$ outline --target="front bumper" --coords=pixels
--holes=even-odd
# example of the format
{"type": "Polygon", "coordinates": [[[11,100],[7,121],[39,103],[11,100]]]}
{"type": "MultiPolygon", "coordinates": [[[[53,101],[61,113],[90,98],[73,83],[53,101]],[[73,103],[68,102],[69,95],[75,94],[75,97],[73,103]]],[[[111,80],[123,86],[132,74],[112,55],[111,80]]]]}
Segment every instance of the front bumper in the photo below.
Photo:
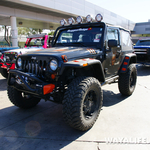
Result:
{"type": "Polygon", "coordinates": [[[134,53],[137,55],[137,63],[146,64],[150,64],[150,49],[136,49],[134,53]]]}
{"type": "Polygon", "coordinates": [[[30,73],[25,73],[21,71],[17,70],[10,70],[9,73],[7,82],[9,86],[11,86],[15,88],[20,91],[32,94],[33,95],[35,95],[45,99],[48,97],[46,96],[50,96],[55,88],[55,84],[49,83],[44,82],[32,74],[30,73]]]}

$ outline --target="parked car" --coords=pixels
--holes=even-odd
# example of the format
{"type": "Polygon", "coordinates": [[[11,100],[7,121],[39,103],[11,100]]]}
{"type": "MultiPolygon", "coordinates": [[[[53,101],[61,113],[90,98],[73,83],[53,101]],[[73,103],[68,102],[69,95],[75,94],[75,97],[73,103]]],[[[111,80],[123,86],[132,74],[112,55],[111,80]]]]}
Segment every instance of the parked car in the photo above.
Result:
{"type": "Polygon", "coordinates": [[[134,47],[134,52],[137,56],[137,63],[143,64],[148,65],[146,64],[150,65],[150,39],[139,39],[135,46],[134,47]]]}
{"type": "Polygon", "coordinates": [[[87,23],[82,23],[82,17],[78,16],[76,25],[73,23],[73,19],[69,17],[68,21],[69,25],[65,25],[66,21],[61,19],[61,25],[55,32],[52,44],[52,48],[31,52],[18,56],[16,60],[16,70],[10,70],[8,78],[8,88],[7,90],[8,96],[11,102],[18,107],[26,109],[36,106],[40,101],[41,98],[47,101],[52,101],[56,103],[61,103],[63,106],[63,117],[67,124],[76,129],[83,131],[85,131],[91,128],[97,119],[101,110],[103,99],[103,94],[101,86],[118,80],[118,85],[120,93],[127,96],[131,95],[135,89],[137,76],[137,72],[135,64],[136,62],[136,56],[133,52],[133,48],[129,31],[121,27],[114,26],[101,22],[102,18],[101,14],[96,15],[96,22],[92,22],[90,14],[86,17],[87,23]]]}
{"type": "Polygon", "coordinates": [[[2,70],[4,69],[1,69],[1,67],[3,64],[3,58],[4,54],[2,54],[6,51],[15,49],[19,49],[19,47],[7,47],[9,46],[5,47],[4,46],[0,47],[0,72],[1,74],[1,70],[3,72],[2,70]]]}
{"type": "Polygon", "coordinates": [[[19,54],[20,55],[21,55],[31,51],[35,51],[41,49],[49,48],[50,46],[50,42],[49,44],[50,38],[47,34],[38,34],[34,35],[28,36],[26,41],[25,46],[23,49],[17,49],[6,51],[3,53],[1,67],[1,72],[2,76],[6,78],[8,77],[8,73],[10,69],[15,69],[15,61],[19,54]]]}

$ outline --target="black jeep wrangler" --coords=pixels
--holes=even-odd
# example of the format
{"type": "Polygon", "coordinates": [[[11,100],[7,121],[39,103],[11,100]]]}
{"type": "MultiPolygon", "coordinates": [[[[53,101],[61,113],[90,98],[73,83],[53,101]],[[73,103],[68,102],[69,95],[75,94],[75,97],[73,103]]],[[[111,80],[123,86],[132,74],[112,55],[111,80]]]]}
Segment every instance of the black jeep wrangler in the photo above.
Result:
{"type": "Polygon", "coordinates": [[[43,99],[52,101],[58,103],[62,103],[63,107],[63,114],[65,122],[74,128],[84,131],[92,127],[96,120],[100,112],[103,101],[103,94],[101,86],[105,84],[115,82],[113,81],[118,80],[118,84],[121,94],[129,96],[133,93],[136,85],[137,71],[134,63],[136,63],[136,55],[133,53],[132,44],[129,31],[124,29],[125,28],[110,26],[101,21],[102,17],[99,13],[96,17],[97,22],[91,22],[91,17],[87,15],[87,23],[82,23],[82,18],[77,16],[77,24],[73,24],[73,17],[68,20],[71,25],[65,25],[66,21],[64,20],[61,21],[62,26],[56,29],[52,43],[52,48],[39,51],[31,52],[18,56],[16,63],[17,70],[10,70],[8,78],[8,97],[13,104],[21,108],[31,108],[38,104],[41,98],[43,99]]]}

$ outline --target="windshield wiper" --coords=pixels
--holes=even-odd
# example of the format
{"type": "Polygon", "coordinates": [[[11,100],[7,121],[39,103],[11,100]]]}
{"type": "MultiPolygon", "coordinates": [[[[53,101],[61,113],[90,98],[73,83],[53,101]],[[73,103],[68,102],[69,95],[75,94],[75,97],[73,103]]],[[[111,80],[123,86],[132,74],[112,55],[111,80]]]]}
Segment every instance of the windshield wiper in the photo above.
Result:
{"type": "Polygon", "coordinates": [[[85,43],[81,42],[76,42],[71,44],[79,44],[85,47],[87,47],[87,45],[85,43]]]}
{"type": "Polygon", "coordinates": [[[87,47],[87,45],[86,44],[82,42],[77,42],[83,46],[87,47]]]}
{"type": "Polygon", "coordinates": [[[64,43],[56,43],[56,45],[61,45],[66,46],[64,43]]]}

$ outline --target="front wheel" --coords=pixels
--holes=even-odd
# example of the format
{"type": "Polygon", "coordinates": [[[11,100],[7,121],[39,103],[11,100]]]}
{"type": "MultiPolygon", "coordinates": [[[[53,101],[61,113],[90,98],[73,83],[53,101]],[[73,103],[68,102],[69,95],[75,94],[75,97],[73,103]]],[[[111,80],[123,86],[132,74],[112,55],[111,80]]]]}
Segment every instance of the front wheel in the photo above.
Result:
{"type": "Polygon", "coordinates": [[[40,98],[33,97],[33,96],[17,90],[18,89],[16,89],[12,87],[8,86],[7,89],[7,93],[10,100],[15,106],[26,109],[31,108],[35,106],[39,103],[40,99],[40,98]]]}
{"type": "Polygon", "coordinates": [[[120,73],[118,83],[119,90],[122,95],[130,96],[134,91],[136,85],[137,75],[137,70],[135,65],[133,64],[129,65],[129,66],[126,73],[120,73]]]}
{"type": "Polygon", "coordinates": [[[101,88],[101,86],[98,80],[92,77],[78,77],[72,81],[68,87],[67,91],[65,93],[63,101],[63,112],[64,120],[65,120],[67,124],[76,129],[83,131],[85,131],[91,128],[97,119],[97,118],[99,115],[102,105],[103,96],[101,88]]]}

